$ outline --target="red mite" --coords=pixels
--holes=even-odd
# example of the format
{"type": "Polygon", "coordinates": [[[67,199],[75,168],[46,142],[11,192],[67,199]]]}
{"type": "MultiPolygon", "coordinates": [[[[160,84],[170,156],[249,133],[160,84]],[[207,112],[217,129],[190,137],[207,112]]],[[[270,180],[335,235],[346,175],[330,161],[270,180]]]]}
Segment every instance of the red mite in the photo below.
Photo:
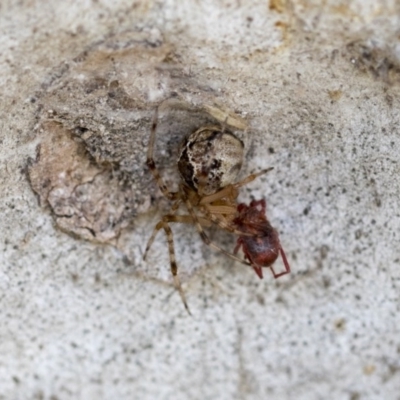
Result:
{"type": "Polygon", "coordinates": [[[278,233],[270,224],[266,216],[266,203],[263,198],[262,200],[253,200],[248,207],[245,203],[238,204],[237,209],[239,215],[234,219],[234,223],[237,228],[244,232],[252,235],[250,236],[239,236],[234,252],[235,255],[241,246],[246,259],[248,259],[260,279],[264,278],[263,277],[262,267],[270,267],[275,279],[290,272],[290,267],[283,249],[280,243],[278,233]],[[285,271],[276,274],[272,266],[280,254],[285,267],[285,271]]]}

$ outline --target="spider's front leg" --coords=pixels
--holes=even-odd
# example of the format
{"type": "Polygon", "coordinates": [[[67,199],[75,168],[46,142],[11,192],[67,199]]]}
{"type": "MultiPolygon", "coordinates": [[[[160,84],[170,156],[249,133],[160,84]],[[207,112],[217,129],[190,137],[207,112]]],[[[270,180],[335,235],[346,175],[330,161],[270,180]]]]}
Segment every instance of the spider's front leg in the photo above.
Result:
{"type": "Polygon", "coordinates": [[[260,176],[265,174],[269,172],[274,169],[274,167],[270,167],[260,171],[257,173],[250,174],[250,175],[238,182],[232,185],[236,188],[236,189],[240,187],[244,186],[251,182],[260,176]]]}
{"type": "Polygon", "coordinates": [[[281,276],[288,274],[291,272],[290,266],[287,259],[284,251],[282,247],[281,246],[279,250],[286,270],[280,273],[276,274],[273,268],[273,266],[270,267],[272,272],[275,279],[280,277],[281,276]]]}

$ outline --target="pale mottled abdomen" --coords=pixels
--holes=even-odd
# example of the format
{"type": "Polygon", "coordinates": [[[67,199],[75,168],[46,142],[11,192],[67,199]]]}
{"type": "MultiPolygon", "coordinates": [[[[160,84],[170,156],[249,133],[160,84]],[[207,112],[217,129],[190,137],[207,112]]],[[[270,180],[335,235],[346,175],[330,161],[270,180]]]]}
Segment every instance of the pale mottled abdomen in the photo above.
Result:
{"type": "Polygon", "coordinates": [[[232,133],[215,126],[212,126],[199,129],[186,138],[182,144],[178,161],[178,167],[180,174],[186,185],[193,189],[202,196],[204,196],[218,192],[222,188],[235,182],[242,165],[244,153],[244,147],[242,141],[232,133]]]}

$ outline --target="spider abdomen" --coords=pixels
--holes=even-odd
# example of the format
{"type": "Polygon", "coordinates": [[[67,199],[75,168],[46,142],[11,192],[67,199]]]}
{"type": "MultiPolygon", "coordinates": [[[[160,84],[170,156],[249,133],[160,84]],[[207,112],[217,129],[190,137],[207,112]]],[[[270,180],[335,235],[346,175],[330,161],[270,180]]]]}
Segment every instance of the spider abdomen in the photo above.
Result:
{"type": "Polygon", "coordinates": [[[244,153],[244,147],[243,142],[232,133],[215,126],[200,128],[185,139],[181,146],[178,162],[178,168],[181,176],[187,186],[194,190],[201,196],[206,196],[217,192],[222,188],[234,182],[235,182],[242,165],[244,153]]]}
{"type": "Polygon", "coordinates": [[[264,267],[267,267],[273,264],[276,260],[278,258],[280,245],[278,237],[277,232],[273,229],[268,235],[259,237],[242,237],[242,245],[243,251],[247,259],[253,264],[264,267]]]}

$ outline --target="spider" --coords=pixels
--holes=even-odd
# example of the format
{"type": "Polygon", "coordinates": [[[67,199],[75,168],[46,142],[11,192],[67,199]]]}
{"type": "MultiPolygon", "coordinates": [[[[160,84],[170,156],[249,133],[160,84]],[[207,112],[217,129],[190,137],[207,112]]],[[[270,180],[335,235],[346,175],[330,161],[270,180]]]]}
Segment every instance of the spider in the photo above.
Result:
{"type": "Polygon", "coordinates": [[[156,225],[146,247],[143,258],[145,260],[149,250],[159,230],[163,229],[166,235],[168,246],[171,272],[174,280],[174,284],[179,293],[185,307],[190,315],[190,311],[179,279],[174,247],[173,236],[170,223],[181,223],[194,224],[203,242],[234,260],[249,266],[253,264],[223,249],[209,239],[204,229],[214,224],[227,231],[239,235],[239,239],[253,234],[237,229],[234,221],[237,216],[237,203],[238,189],[271,170],[272,168],[262,170],[234,183],[242,166],[244,154],[244,146],[242,141],[224,127],[211,125],[199,128],[184,139],[181,145],[177,162],[179,172],[182,179],[177,192],[173,192],[168,189],[162,178],[153,157],[160,104],[155,110],[150,135],[146,163],[164,196],[173,202],[169,213],[165,215],[156,225]],[[181,215],[176,213],[181,205],[185,206],[187,214],[181,215]]]}
{"type": "Polygon", "coordinates": [[[290,272],[290,267],[283,249],[280,243],[278,233],[271,225],[266,217],[266,202],[263,198],[262,200],[252,200],[249,206],[243,203],[239,204],[237,208],[238,215],[233,222],[236,228],[251,235],[251,236],[241,235],[237,240],[237,244],[234,250],[235,255],[241,247],[245,256],[250,262],[257,275],[262,279],[263,277],[262,267],[270,267],[275,279],[290,272]],[[272,264],[277,260],[279,253],[281,256],[286,270],[277,274],[274,270],[272,264]]]}

